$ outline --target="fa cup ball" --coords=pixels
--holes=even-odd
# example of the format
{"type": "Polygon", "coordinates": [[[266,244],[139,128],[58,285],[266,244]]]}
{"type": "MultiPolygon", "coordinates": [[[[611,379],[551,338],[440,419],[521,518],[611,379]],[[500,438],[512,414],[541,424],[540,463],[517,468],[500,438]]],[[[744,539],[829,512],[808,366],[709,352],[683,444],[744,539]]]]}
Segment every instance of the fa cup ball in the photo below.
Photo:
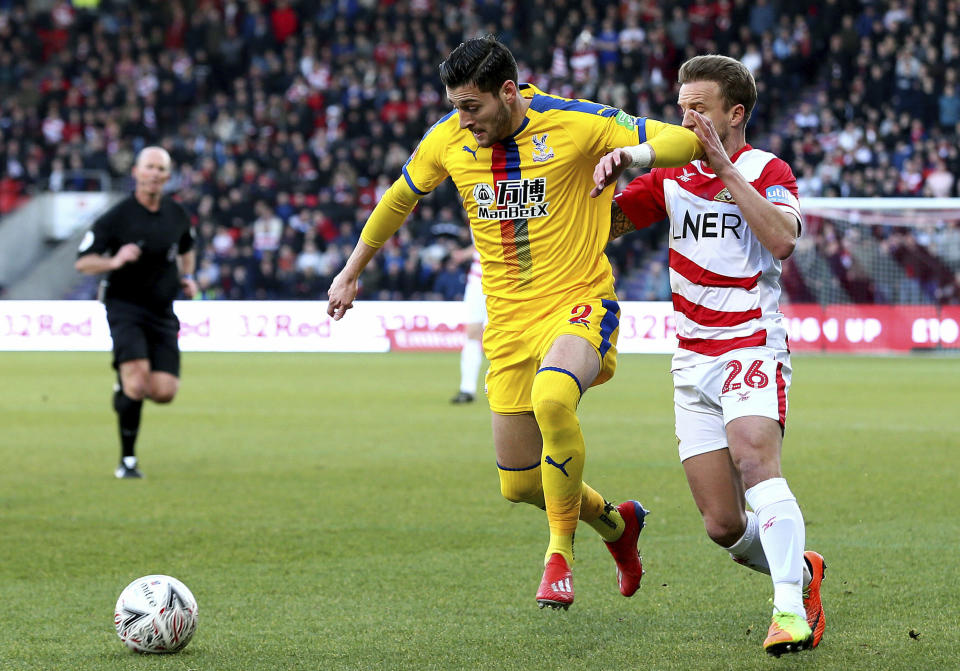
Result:
{"type": "Polygon", "coordinates": [[[116,604],[114,624],[118,635],[125,645],[135,651],[143,653],[174,653],[183,649],[190,641],[196,630],[198,619],[198,605],[191,591],[180,580],[164,575],[148,575],[133,581],[123,590],[116,604]]]}

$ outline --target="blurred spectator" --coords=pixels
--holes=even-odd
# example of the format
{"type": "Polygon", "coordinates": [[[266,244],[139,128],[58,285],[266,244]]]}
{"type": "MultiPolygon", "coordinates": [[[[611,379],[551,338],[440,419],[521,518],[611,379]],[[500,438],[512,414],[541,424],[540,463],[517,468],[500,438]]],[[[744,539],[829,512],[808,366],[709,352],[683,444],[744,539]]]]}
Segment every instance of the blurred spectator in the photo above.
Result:
{"type": "Polygon", "coordinates": [[[466,282],[466,275],[463,269],[459,267],[455,259],[449,254],[442,262],[441,270],[437,274],[434,282],[433,291],[438,294],[442,299],[451,301],[462,300],[466,282]]]}
{"type": "Polygon", "coordinates": [[[946,130],[954,129],[960,121],[960,92],[955,84],[947,84],[939,98],[938,103],[938,107],[939,111],[938,118],[940,126],[946,130]]]}
{"type": "Polygon", "coordinates": [[[314,239],[306,239],[303,244],[303,248],[297,258],[295,266],[296,272],[303,273],[309,269],[318,274],[323,262],[323,261],[314,239]]]}
{"type": "Polygon", "coordinates": [[[248,271],[246,265],[235,265],[231,271],[224,294],[224,298],[231,300],[248,300],[254,297],[254,287],[248,271]]]}
{"type": "Polygon", "coordinates": [[[933,167],[925,178],[925,195],[943,198],[950,197],[954,191],[956,180],[955,175],[948,170],[946,163],[943,159],[937,158],[933,167]]]}
{"type": "Polygon", "coordinates": [[[277,216],[266,202],[261,200],[257,202],[254,209],[257,215],[253,223],[253,248],[258,257],[262,257],[264,252],[275,252],[279,247],[284,228],[282,220],[277,216]]]}
{"type": "MultiPolygon", "coordinates": [[[[801,195],[956,196],[960,171],[960,6],[956,0],[892,0],[880,4],[830,0],[810,5],[770,0],[691,0],[676,6],[636,0],[532,0],[505,11],[497,2],[461,3],[455,13],[430,12],[438,3],[298,0],[102,2],[94,13],[61,1],[0,4],[0,212],[36,192],[96,188],[102,176],[125,190],[135,152],[150,141],[165,146],[179,168],[170,183],[195,219],[201,268],[209,260],[210,296],[306,296],[343,261],[343,246],[352,246],[367,212],[397,176],[423,131],[450,109],[436,73],[437,62],[465,37],[487,30],[500,34],[519,55],[524,79],[556,92],[623,107],[629,112],[676,121],[676,68],[690,54],[720,51],[742,58],[757,75],[763,101],[751,119],[755,147],[775,149],[796,166],[801,195]],[[298,260],[305,252],[314,271],[297,271],[298,260]]],[[[444,186],[426,198],[365,282],[364,292],[396,298],[438,296],[436,278],[449,270],[428,250],[431,228],[449,208],[451,221],[463,227],[456,188],[444,186]]],[[[652,295],[660,271],[652,264],[665,239],[638,239],[611,245],[611,257],[627,295],[652,295]]]]}
{"type": "Polygon", "coordinates": [[[749,25],[750,31],[756,38],[772,31],[776,24],[777,10],[769,0],[754,0],[751,7],[749,15],[749,25]]]}

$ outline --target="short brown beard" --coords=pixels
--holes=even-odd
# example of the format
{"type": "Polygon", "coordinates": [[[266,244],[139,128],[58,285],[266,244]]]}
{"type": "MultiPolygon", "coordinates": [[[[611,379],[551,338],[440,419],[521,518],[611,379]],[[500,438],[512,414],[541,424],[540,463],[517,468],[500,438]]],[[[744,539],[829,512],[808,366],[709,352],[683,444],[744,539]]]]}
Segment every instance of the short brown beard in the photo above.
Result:
{"type": "Polygon", "coordinates": [[[494,128],[497,135],[496,139],[491,142],[493,143],[504,140],[512,133],[514,129],[510,127],[511,117],[511,112],[509,107],[501,101],[499,101],[499,109],[494,121],[494,128]]]}

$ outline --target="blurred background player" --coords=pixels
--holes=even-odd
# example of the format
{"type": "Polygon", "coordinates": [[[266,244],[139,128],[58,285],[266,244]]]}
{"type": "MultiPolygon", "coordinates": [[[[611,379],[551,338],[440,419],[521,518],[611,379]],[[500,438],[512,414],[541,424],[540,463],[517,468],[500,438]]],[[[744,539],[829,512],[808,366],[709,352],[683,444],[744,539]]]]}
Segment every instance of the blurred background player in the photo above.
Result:
{"type": "Polygon", "coordinates": [[[613,107],[545,94],[531,85],[517,83],[517,65],[509,50],[490,35],[461,43],[440,66],[441,79],[454,109],[428,129],[398,178],[379,200],[343,270],[332,280],[327,313],[339,321],[353,305],[361,272],[424,196],[450,176],[458,190],[481,258],[483,291],[487,298],[488,321],[483,344],[490,366],[486,381],[502,495],[509,500],[545,508],[550,530],[543,577],[535,598],[541,607],[566,608],[574,601],[572,573],[574,534],[579,517],[600,533],[615,559],[621,593],[631,597],[643,576],[636,544],[646,511],[634,500],[615,508],[582,480],[586,449],[576,412],[582,394],[591,386],[608,381],[615,371],[619,315],[610,263],[603,251],[609,237],[611,193],[589,200],[594,165],[608,150],[638,142],[650,165],[684,165],[703,151],[693,132],[680,127],[631,116],[613,107]]]}
{"type": "MultiPolygon", "coordinates": [[[[804,551],[805,533],[803,515],[781,472],[780,457],[791,371],[785,324],[779,309],[781,261],[791,256],[802,228],[795,178],[788,164],[771,153],[752,148],[745,140],[745,128],[758,97],[752,73],[739,61],[720,55],[692,57],[680,67],[678,103],[684,114],[683,126],[692,129],[705,147],[705,157],[681,168],[657,169],[632,181],[613,203],[614,235],[670,218],[670,272],[678,340],[672,366],[675,389],[676,432],[686,477],[710,538],[729,551],[734,561],[770,575],[774,586],[773,617],[763,648],[774,656],[819,645],[825,625],[819,590],[825,567],[822,555],[804,551]]],[[[636,146],[610,153],[598,164],[595,176],[598,190],[615,181],[637,150],[636,146]]]]}
{"type": "Polygon", "coordinates": [[[143,400],[147,397],[157,403],[170,403],[176,395],[179,386],[180,354],[178,344],[179,321],[173,311],[173,301],[181,289],[188,299],[196,293],[197,286],[193,276],[195,260],[191,225],[185,209],[162,193],[171,173],[171,157],[161,147],[147,147],[140,152],[132,169],[135,186],[134,193],[121,201],[96,220],[81,242],[75,268],[88,275],[106,273],[102,294],[113,343],[113,366],[117,370],[119,382],[114,391],[113,406],[117,414],[121,445],[121,459],[115,473],[117,478],[141,478],[134,446],[139,430],[143,400]]]}
{"type": "Polygon", "coordinates": [[[460,384],[458,392],[450,401],[454,404],[472,403],[475,399],[479,375],[483,360],[482,338],[484,326],[487,320],[485,301],[482,289],[482,279],[480,257],[474,246],[464,249],[461,253],[471,258],[471,264],[468,272],[463,299],[465,327],[465,339],[460,356],[460,384]]]}

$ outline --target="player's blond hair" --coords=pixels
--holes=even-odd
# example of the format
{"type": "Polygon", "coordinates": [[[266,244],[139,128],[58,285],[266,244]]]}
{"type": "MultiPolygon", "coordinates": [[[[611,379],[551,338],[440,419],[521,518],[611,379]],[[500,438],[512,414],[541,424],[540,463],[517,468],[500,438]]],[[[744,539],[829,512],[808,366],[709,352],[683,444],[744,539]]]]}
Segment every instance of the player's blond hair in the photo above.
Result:
{"type": "Polygon", "coordinates": [[[755,106],[758,97],[755,79],[750,71],[742,62],[727,56],[712,54],[694,57],[684,62],[679,71],[679,83],[684,84],[700,81],[712,81],[717,83],[727,111],[737,104],[744,105],[744,124],[748,121],[755,106]]]}

